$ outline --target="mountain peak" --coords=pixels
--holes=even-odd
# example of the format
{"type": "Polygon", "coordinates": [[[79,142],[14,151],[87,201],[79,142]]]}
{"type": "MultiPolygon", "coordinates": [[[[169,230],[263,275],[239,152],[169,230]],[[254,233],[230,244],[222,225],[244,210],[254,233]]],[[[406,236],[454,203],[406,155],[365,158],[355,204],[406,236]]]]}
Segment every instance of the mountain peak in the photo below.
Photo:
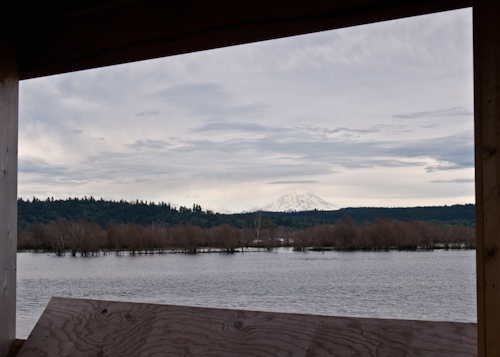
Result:
{"type": "Polygon", "coordinates": [[[338,209],[340,208],[330,203],[325,201],[311,192],[304,194],[299,194],[294,191],[288,193],[281,196],[278,200],[263,207],[262,208],[263,211],[278,212],[301,211],[308,211],[316,209],[321,210],[325,210],[329,211],[338,209]]]}

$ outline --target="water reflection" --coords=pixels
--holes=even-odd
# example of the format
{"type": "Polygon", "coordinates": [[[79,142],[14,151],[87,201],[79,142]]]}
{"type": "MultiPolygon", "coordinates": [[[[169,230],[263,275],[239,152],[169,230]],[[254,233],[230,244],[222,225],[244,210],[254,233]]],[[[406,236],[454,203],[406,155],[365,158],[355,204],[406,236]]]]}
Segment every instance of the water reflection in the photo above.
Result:
{"type": "Polygon", "coordinates": [[[206,254],[191,255],[175,254],[140,256],[58,257],[52,254],[32,253],[18,253],[17,337],[26,339],[51,296],[58,296],[229,308],[328,315],[412,319],[476,322],[475,251],[391,252],[315,252],[299,253],[284,249],[272,253],[206,254]]]}

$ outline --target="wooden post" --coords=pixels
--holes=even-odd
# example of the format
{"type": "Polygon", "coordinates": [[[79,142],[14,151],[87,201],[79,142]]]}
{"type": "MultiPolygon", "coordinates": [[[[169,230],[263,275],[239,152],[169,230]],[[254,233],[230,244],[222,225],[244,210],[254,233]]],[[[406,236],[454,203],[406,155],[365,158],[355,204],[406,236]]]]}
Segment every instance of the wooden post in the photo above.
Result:
{"type": "Polygon", "coordinates": [[[475,118],[476,200],[477,258],[478,338],[479,356],[498,356],[500,352],[500,100],[499,96],[500,80],[500,2],[496,0],[477,0],[474,4],[473,13],[474,29],[475,118]]]}
{"type": "Polygon", "coordinates": [[[16,255],[17,233],[17,154],[18,132],[18,97],[19,79],[16,60],[10,45],[0,32],[0,357],[6,357],[12,343],[15,339],[16,299],[16,255]]]}

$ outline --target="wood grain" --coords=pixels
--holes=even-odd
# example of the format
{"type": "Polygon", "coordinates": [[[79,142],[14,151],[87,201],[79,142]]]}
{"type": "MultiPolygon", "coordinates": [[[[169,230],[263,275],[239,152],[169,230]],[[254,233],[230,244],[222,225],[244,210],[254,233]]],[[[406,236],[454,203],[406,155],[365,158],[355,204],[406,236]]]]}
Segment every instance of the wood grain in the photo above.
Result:
{"type": "Polygon", "coordinates": [[[10,347],[15,338],[16,285],[16,261],[17,239],[17,151],[18,129],[18,89],[19,81],[14,52],[5,37],[0,31],[0,356],[4,357],[8,355],[10,347]]]}
{"type": "Polygon", "coordinates": [[[319,326],[307,356],[442,356],[477,356],[477,348],[476,325],[460,323],[383,319],[345,318],[336,317],[325,319],[319,326]]]}
{"type": "Polygon", "coordinates": [[[197,356],[472,356],[476,355],[476,324],[461,323],[371,319],[336,317],[234,310],[106,301],[62,298],[53,297],[18,356],[197,356]]]}
{"type": "Polygon", "coordinates": [[[476,241],[478,324],[478,340],[479,356],[500,356],[500,192],[500,54],[500,2],[496,0],[479,0],[474,3],[473,13],[474,17],[474,47],[475,135],[476,211],[476,241]]]}

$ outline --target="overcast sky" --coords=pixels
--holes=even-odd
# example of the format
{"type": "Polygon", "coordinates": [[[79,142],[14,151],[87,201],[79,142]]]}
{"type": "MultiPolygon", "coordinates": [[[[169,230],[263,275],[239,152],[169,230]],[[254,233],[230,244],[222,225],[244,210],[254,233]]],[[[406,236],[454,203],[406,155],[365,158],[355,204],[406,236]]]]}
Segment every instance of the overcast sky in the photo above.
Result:
{"type": "Polygon", "coordinates": [[[263,206],[290,191],[311,192],[340,207],[368,206],[389,207],[474,203],[472,23],[472,10],[460,10],[183,55],[24,81],[20,85],[19,197],[58,198],[90,196],[112,199],[163,201],[188,206],[198,202],[203,209],[237,212],[263,206]]]}

